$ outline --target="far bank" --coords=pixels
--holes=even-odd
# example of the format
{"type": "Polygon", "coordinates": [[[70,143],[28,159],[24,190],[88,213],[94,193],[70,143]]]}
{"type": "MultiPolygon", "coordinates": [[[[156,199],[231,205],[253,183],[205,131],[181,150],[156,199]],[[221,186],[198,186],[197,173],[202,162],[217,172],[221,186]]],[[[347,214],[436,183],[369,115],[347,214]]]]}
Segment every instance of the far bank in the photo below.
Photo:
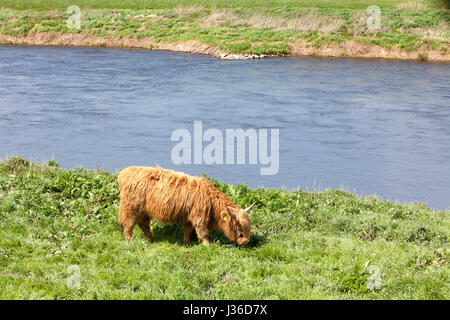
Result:
{"type": "Polygon", "coordinates": [[[208,55],[223,59],[251,59],[269,57],[288,56],[351,57],[373,59],[389,59],[440,62],[450,62],[450,34],[448,9],[389,9],[381,10],[381,18],[380,29],[369,31],[367,22],[368,16],[366,10],[299,8],[277,10],[262,8],[255,8],[244,10],[199,7],[178,7],[171,9],[146,10],[110,9],[80,9],[80,26],[72,29],[69,21],[75,13],[58,10],[43,11],[0,9],[0,44],[18,45],[59,46],[82,46],[149,49],[174,51],[208,55]]]}

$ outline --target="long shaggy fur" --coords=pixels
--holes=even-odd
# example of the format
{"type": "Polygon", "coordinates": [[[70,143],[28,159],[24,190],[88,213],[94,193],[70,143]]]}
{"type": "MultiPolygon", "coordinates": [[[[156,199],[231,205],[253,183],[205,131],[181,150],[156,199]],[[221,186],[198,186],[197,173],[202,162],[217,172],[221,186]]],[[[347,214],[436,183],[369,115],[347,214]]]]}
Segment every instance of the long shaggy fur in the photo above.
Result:
{"type": "Polygon", "coordinates": [[[134,226],[138,224],[150,241],[155,241],[149,229],[149,220],[154,219],[164,223],[175,223],[182,222],[184,226],[184,242],[189,242],[191,232],[195,229],[198,236],[205,244],[209,243],[208,234],[211,229],[221,229],[230,241],[235,241],[240,245],[248,243],[250,235],[250,220],[246,212],[237,206],[225,195],[212,185],[206,178],[192,176],[179,172],[163,169],[159,167],[129,167],[120,172],[118,178],[120,193],[119,223],[123,225],[127,242],[131,240],[134,226]]]}

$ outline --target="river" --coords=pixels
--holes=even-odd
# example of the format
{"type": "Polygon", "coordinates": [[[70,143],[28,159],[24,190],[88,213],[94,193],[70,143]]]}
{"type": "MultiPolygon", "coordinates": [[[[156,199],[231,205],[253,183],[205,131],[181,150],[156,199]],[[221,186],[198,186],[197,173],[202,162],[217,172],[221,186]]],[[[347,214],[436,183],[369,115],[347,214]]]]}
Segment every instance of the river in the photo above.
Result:
{"type": "Polygon", "coordinates": [[[224,61],[211,57],[159,51],[112,49],[0,46],[0,157],[19,155],[39,162],[54,159],[64,167],[102,168],[112,171],[131,165],[161,166],[193,174],[205,174],[226,183],[240,184],[246,182],[251,187],[261,186],[275,188],[318,190],[342,188],[361,195],[375,194],[382,198],[404,203],[412,201],[422,202],[435,209],[448,209],[450,205],[450,65],[392,61],[377,61],[350,59],[292,58],[235,61],[224,61]],[[194,121],[202,121],[203,130],[214,128],[225,134],[227,128],[279,130],[279,168],[276,174],[261,175],[260,164],[175,164],[170,154],[176,144],[170,137],[176,129],[186,129],[193,133],[194,121]]]}

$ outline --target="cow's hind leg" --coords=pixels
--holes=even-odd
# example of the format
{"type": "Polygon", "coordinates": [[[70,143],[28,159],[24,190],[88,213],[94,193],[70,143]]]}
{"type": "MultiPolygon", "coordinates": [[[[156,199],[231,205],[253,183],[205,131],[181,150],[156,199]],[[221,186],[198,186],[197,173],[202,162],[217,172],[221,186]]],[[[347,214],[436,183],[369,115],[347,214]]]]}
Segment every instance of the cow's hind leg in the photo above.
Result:
{"type": "Polygon", "coordinates": [[[123,227],[125,234],[125,238],[127,242],[130,242],[132,239],[133,230],[136,223],[136,219],[133,211],[132,210],[128,210],[126,207],[121,205],[119,209],[119,222],[123,227]]]}
{"type": "Polygon", "coordinates": [[[130,242],[132,240],[134,225],[135,227],[135,221],[130,219],[128,219],[122,224],[124,228],[125,234],[125,238],[127,242],[130,242]]]}
{"type": "Polygon", "coordinates": [[[150,218],[146,215],[144,215],[139,218],[138,223],[139,227],[141,228],[144,233],[146,237],[150,242],[154,242],[155,240],[150,230],[149,224],[150,222],[150,218]]]}

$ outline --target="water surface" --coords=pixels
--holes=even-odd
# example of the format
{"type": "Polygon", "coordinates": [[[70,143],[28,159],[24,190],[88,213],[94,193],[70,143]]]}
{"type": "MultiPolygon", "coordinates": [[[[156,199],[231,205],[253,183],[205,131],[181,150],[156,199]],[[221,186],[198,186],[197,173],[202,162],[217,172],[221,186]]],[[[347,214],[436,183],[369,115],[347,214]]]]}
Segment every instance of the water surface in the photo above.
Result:
{"type": "Polygon", "coordinates": [[[227,183],[241,184],[245,181],[252,187],[261,186],[311,189],[344,188],[362,195],[375,194],[383,198],[402,202],[419,201],[439,209],[450,208],[450,65],[345,59],[290,58],[247,61],[223,61],[210,57],[156,51],[77,48],[16,47],[2,46],[0,50],[0,157],[19,154],[40,162],[54,158],[64,167],[104,168],[113,171],[131,165],[158,165],[195,174],[205,173],[227,183]],[[280,167],[277,175],[261,176],[258,165],[174,165],[170,156],[174,143],[170,140],[173,130],[184,127],[192,132],[194,120],[202,120],[204,129],[217,128],[225,132],[225,128],[280,128],[280,167]]]}

